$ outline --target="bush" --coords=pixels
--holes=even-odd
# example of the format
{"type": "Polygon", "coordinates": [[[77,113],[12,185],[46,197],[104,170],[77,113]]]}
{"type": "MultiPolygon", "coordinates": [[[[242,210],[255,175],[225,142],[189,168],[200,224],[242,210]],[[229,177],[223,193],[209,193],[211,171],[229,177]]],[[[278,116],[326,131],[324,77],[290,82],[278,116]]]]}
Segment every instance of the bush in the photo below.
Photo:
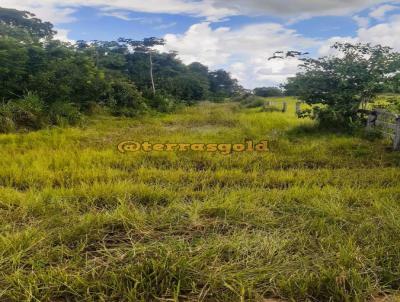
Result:
{"type": "Polygon", "coordinates": [[[47,109],[37,95],[30,93],[28,93],[23,99],[11,101],[0,105],[0,133],[7,133],[18,130],[38,130],[50,124],[57,125],[75,125],[82,121],[83,117],[77,108],[73,104],[62,102],[56,102],[52,104],[47,109]]]}
{"type": "Polygon", "coordinates": [[[363,126],[362,120],[359,119],[359,118],[342,111],[336,111],[329,107],[325,108],[315,107],[313,110],[313,114],[314,118],[318,120],[319,125],[321,128],[341,130],[354,130],[363,126]]]}
{"type": "Polygon", "coordinates": [[[234,102],[241,102],[253,96],[253,94],[248,92],[232,97],[231,101],[232,100],[234,102]]]}
{"type": "Polygon", "coordinates": [[[54,102],[50,107],[48,113],[51,124],[56,125],[62,126],[69,125],[75,125],[79,123],[83,120],[83,116],[79,111],[74,104],[63,102],[54,102]]]}
{"type": "Polygon", "coordinates": [[[255,108],[264,106],[265,102],[264,99],[252,95],[241,101],[241,103],[242,107],[247,108],[255,108]]]}
{"type": "Polygon", "coordinates": [[[178,101],[173,97],[169,95],[162,93],[157,93],[154,95],[149,97],[149,103],[152,108],[156,110],[161,112],[166,113],[174,111],[177,107],[178,101]]]}
{"type": "Polygon", "coordinates": [[[134,84],[125,80],[121,79],[120,81],[116,81],[111,83],[110,102],[111,107],[120,107],[118,108],[114,108],[115,112],[127,110],[133,112],[138,112],[143,111],[147,109],[146,107],[145,100],[140,92],[139,92],[134,84]]]}
{"type": "Polygon", "coordinates": [[[7,124],[8,122],[8,127],[12,127],[11,119],[16,129],[34,130],[38,130],[46,125],[46,119],[44,109],[44,105],[40,98],[36,94],[28,93],[24,98],[19,100],[11,101],[4,105],[3,112],[3,117],[7,124]]]}
{"type": "Polygon", "coordinates": [[[15,130],[15,124],[12,118],[12,113],[8,105],[6,104],[1,104],[0,109],[0,133],[7,133],[11,132],[15,130]]]}
{"type": "Polygon", "coordinates": [[[107,113],[108,111],[106,106],[102,103],[94,102],[93,101],[87,103],[84,109],[84,113],[91,116],[94,115],[102,115],[107,113]]]}

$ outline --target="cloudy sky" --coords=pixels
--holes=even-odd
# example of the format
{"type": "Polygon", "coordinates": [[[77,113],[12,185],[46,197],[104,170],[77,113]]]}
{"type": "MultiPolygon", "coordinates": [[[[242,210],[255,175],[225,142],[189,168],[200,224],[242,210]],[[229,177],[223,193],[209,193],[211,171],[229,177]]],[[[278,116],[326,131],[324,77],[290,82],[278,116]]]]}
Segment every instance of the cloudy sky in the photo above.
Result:
{"type": "Polygon", "coordinates": [[[312,56],[328,55],[330,51],[329,45],[336,41],[368,42],[390,46],[400,51],[400,1],[360,0],[199,0],[9,0],[0,0],[0,6],[10,8],[29,10],[44,20],[54,23],[60,39],[69,40],[111,40],[120,37],[128,37],[138,39],[152,36],[163,37],[167,40],[166,50],[177,50],[182,60],[186,63],[197,61],[207,65],[212,69],[224,68],[231,72],[246,87],[277,85],[296,72],[298,63],[295,59],[289,60],[266,60],[275,50],[300,50],[309,51],[312,56]]]}

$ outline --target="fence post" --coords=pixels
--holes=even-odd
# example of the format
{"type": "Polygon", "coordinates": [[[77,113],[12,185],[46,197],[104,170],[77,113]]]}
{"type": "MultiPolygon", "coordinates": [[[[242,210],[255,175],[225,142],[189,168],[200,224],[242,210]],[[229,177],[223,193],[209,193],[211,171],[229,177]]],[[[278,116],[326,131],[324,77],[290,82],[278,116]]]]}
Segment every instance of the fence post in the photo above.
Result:
{"type": "Polygon", "coordinates": [[[377,120],[377,112],[373,111],[368,115],[367,122],[367,130],[371,130],[374,125],[375,125],[375,121],[377,120]]]}
{"type": "Polygon", "coordinates": [[[286,112],[287,110],[287,102],[283,102],[283,107],[282,112],[286,112]]]}
{"type": "Polygon", "coordinates": [[[400,151],[400,117],[397,117],[396,120],[396,125],[394,141],[393,148],[396,151],[400,151]]]}
{"type": "Polygon", "coordinates": [[[265,106],[271,106],[271,102],[270,101],[266,101],[265,104],[265,106]]]}
{"type": "Polygon", "coordinates": [[[301,110],[301,102],[296,102],[296,114],[299,114],[301,110]]]}

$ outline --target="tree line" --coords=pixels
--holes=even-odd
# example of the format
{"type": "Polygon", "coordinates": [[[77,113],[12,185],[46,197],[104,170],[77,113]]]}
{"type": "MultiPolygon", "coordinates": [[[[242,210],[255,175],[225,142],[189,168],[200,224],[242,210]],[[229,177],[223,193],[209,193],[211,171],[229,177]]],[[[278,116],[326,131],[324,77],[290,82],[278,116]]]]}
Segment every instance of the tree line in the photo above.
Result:
{"type": "Polygon", "coordinates": [[[6,132],[21,128],[40,128],[45,124],[77,123],[82,115],[94,112],[100,108],[105,108],[113,114],[129,116],[133,116],[150,111],[168,112],[181,105],[191,104],[206,99],[218,101],[239,94],[243,89],[229,73],[223,70],[210,71],[207,66],[200,63],[184,64],[178,59],[176,52],[164,53],[154,50],[153,46],[163,44],[163,39],[149,38],[137,41],[127,38],[121,38],[115,41],[78,41],[72,44],[54,39],[56,32],[51,23],[42,21],[29,12],[12,9],[0,8],[0,132],[6,132]]]}

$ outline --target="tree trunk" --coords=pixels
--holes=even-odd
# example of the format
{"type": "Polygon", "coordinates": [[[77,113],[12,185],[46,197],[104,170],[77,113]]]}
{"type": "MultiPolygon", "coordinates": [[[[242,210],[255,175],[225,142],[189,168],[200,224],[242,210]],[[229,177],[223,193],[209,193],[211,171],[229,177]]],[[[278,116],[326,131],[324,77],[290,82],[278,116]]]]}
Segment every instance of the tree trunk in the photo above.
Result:
{"type": "Polygon", "coordinates": [[[155,87],[153,73],[153,69],[152,54],[153,53],[149,52],[150,66],[150,73],[152,88],[153,94],[154,96],[156,92],[155,87]]]}

